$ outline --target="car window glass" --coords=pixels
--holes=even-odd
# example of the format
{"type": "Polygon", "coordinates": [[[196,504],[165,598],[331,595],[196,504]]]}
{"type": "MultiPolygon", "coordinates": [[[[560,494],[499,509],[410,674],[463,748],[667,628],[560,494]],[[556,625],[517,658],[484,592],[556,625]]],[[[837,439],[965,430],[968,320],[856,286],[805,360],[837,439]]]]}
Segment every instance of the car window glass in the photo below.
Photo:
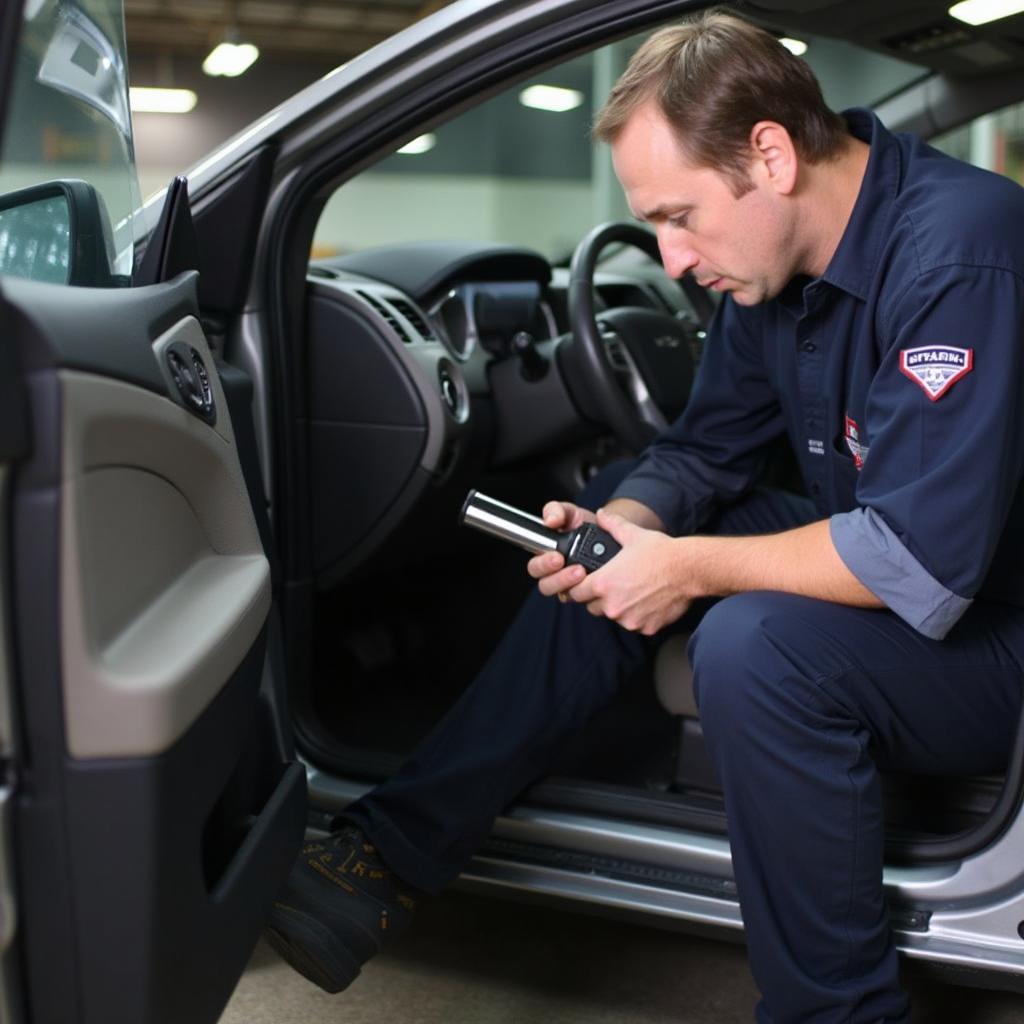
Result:
{"type": "MultiPolygon", "coordinates": [[[[420,136],[337,190],[322,213],[314,240],[313,257],[325,257],[382,245],[434,239],[498,241],[532,247],[556,263],[564,262],[581,236],[597,222],[630,217],[621,190],[612,171],[607,147],[591,145],[590,122],[636,47],[648,36],[647,32],[563,64],[518,85],[420,136]],[[537,86],[554,87],[561,91],[536,94],[537,86]]],[[[827,102],[835,109],[871,105],[923,75],[922,68],[834,40],[804,36],[809,45],[805,57],[820,79],[827,102]]]]}
{"type": "Polygon", "coordinates": [[[998,111],[981,116],[960,127],[930,140],[932,145],[949,154],[978,166],[1010,177],[1019,183],[1024,184],[1024,104],[1018,103],[998,111]]]}
{"type": "Polygon", "coordinates": [[[76,218],[69,215],[69,204],[84,193],[82,188],[72,188],[66,197],[20,192],[50,182],[85,182],[89,194],[96,196],[107,266],[94,283],[121,285],[128,283],[133,257],[135,211],[141,206],[134,159],[128,85],[122,0],[26,0],[15,64],[9,109],[5,112],[0,150],[0,273],[59,281],[68,279],[69,239],[76,218]],[[23,206],[12,192],[26,197],[23,206]]]}

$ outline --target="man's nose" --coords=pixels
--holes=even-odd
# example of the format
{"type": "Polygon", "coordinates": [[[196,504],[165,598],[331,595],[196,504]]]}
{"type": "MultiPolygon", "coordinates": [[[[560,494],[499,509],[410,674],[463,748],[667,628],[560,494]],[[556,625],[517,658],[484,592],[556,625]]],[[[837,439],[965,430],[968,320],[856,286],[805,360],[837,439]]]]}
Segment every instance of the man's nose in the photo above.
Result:
{"type": "Polygon", "coordinates": [[[692,247],[677,240],[668,239],[663,235],[659,235],[659,249],[662,262],[668,276],[677,279],[695,268],[699,262],[699,257],[692,247]]]}

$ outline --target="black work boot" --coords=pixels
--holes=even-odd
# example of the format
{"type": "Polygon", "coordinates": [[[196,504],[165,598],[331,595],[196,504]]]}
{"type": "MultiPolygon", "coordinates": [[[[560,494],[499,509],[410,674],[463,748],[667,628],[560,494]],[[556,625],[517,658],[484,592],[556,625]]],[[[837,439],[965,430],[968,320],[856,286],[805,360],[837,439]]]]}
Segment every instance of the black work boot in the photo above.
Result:
{"type": "Polygon", "coordinates": [[[281,892],[273,903],[265,935],[271,946],[299,973],[328,992],[335,993],[347,987],[359,973],[362,965],[410,923],[418,895],[395,878],[361,830],[349,825],[324,839],[306,843],[281,892]]]}

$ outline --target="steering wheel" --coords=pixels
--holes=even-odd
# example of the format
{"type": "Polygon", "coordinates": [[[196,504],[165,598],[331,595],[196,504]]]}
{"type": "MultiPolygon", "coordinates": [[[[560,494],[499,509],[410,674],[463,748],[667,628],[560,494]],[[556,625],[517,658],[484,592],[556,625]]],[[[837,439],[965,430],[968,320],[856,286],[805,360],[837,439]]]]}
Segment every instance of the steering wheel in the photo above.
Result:
{"type": "Polygon", "coordinates": [[[616,222],[597,226],[579,242],[570,265],[568,307],[572,341],[560,355],[575,399],[586,416],[607,426],[627,449],[637,452],[682,412],[690,393],[703,332],[715,309],[709,295],[689,276],[679,281],[696,312],[697,322],[680,319],[665,312],[639,307],[622,307],[599,312],[595,309],[594,274],[599,255],[608,244],[618,242],[635,246],[660,263],[657,241],[652,233],[635,224],[616,222]]]}

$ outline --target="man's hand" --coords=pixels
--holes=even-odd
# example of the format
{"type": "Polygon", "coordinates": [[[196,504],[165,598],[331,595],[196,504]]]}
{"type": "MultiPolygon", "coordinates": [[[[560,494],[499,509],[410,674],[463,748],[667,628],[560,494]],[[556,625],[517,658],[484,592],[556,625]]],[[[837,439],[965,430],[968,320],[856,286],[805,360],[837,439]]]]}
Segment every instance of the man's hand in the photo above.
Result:
{"type": "Polygon", "coordinates": [[[692,587],[685,556],[686,542],[671,538],[662,532],[642,527],[606,509],[597,512],[596,522],[622,546],[622,550],[606,565],[582,579],[569,593],[570,600],[585,604],[591,614],[611,619],[625,629],[651,636],[683,615],[698,592],[692,587]]]}
{"type": "MultiPolygon", "coordinates": [[[[538,580],[538,590],[545,596],[558,596],[561,601],[567,600],[569,590],[581,582],[587,574],[581,566],[564,567],[564,557],[555,551],[533,556],[526,566],[531,577],[538,580]]],[[[565,532],[575,529],[585,522],[598,522],[593,512],[569,502],[551,501],[543,506],[542,517],[548,527],[565,532]]],[[[653,511],[641,503],[631,499],[621,498],[610,501],[605,511],[616,514],[617,518],[647,527],[651,530],[663,530],[664,526],[653,511]]]]}
{"type": "MultiPolygon", "coordinates": [[[[565,569],[563,556],[557,552],[548,552],[534,556],[528,561],[527,569],[530,576],[538,580],[538,588],[543,596],[558,596],[563,601],[568,591],[582,580],[586,574],[582,566],[571,566],[565,569]]],[[[542,511],[542,517],[546,526],[564,532],[572,530],[586,522],[596,522],[595,513],[569,502],[552,501],[546,503],[542,511]]]]}

